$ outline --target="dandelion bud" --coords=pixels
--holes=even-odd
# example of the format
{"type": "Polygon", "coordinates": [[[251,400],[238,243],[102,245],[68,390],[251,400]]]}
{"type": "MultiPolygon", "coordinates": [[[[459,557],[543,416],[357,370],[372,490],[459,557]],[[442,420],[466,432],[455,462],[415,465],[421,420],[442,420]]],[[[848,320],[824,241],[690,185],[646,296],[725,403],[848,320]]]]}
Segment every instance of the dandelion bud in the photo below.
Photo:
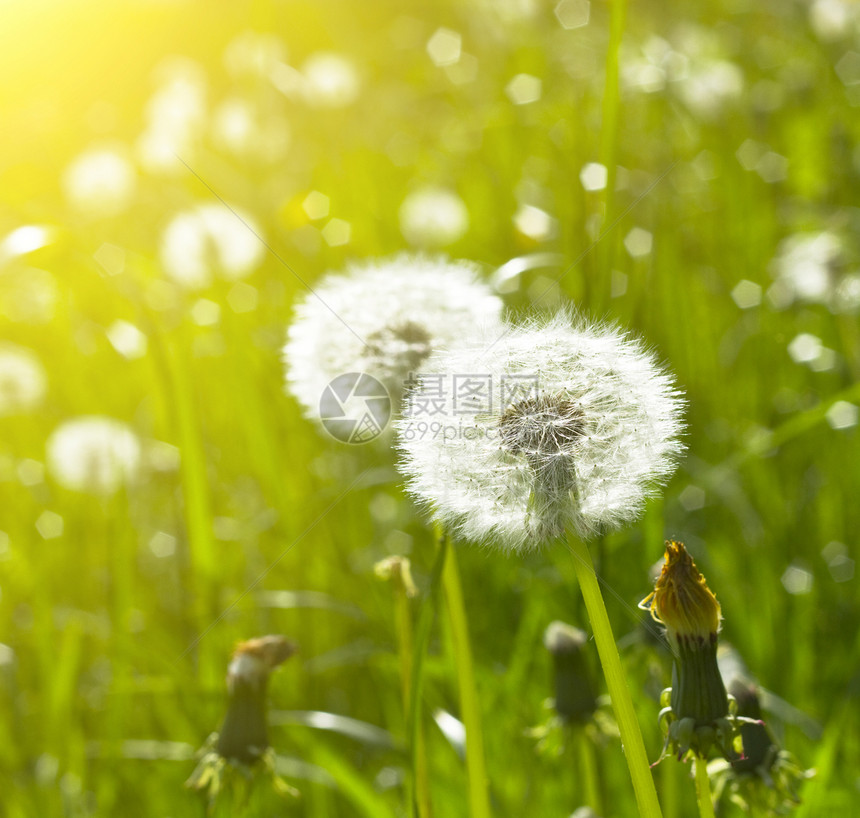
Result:
{"type": "Polygon", "coordinates": [[[737,754],[733,745],[736,729],[730,713],[729,701],[717,662],[717,639],[721,616],[720,605],[682,543],[667,541],[664,565],[654,591],[640,603],[640,607],[650,610],[652,617],[666,627],[668,641],[674,655],[672,688],[664,693],[669,705],[660,716],[668,721],[667,745],[681,759],[689,750],[705,759],[712,746],[717,746],[724,755],[734,758],[737,754]]]}
{"type": "Polygon", "coordinates": [[[745,678],[739,676],[732,679],[728,687],[737,704],[739,728],[743,743],[743,755],[726,760],[718,759],[708,763],[708,772],[718,798],[727,791],[731,801],[740,806],[747,812],[759,814],[785,814],[800,802],[799,791],[802,782],[814,775],[814,770],[804,770],[790,752],[781,749],[769,728],[762,720],[762,708],[757,685],[745,678]]]}
{"type": "Polygon", "coordinates": [[[406,556],[393,555],[375,563],[374,572],[378,578],[395,583],[410,599],[418,596],[418,589],[412,577],[410,560],[406,556]]]}
{"type": "Polygon", "coordinates": [[[547,628],[544,634],[544,646],[553,656],[555,693],[554,707],[559,717],[567,722],[586,722],[597,708],[598,704],[585,652],[588,639],[586,634],[582,630],[560,621],[553,621],[547,628]]]}
{"type": "Polygon", "coordinates": [[[229,705],[220,733],[213,733],[199,753],[199,762],[184,785],[207,796],[210,815],[219,801],[236,803],[251,798],[248,787],[268,787],[280,797],[297,797],[299,792],[288,784],[277,772],[275,751],[269,746],[266,722],[266,694],[270,673],[298,650],[293,642],[280,635],[268,635],[239,643],[232,656],[227,675],[229,705]]]}
{"type": "Polygon", "coordinates": [[[267,737],[265,696],[269,677],[273,670],[296,652],[295,644],[283,637],[274,635],[257,638],[240,643],[234,652],[227,674],[227,685],[229,696],[229,705],[216,747],[218,753],[225,758],[233,758],[248,764],[260,757],[269,746],[267,737]]]}

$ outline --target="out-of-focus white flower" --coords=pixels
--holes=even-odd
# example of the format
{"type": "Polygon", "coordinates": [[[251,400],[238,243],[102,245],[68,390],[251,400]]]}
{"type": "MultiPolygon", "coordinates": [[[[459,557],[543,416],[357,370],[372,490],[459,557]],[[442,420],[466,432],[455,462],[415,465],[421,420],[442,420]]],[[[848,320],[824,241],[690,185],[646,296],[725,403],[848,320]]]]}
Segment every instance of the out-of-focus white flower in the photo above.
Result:
{"type": "Polygon", "coordinates": [[[232,76],[239,78],[249,77],[263,79],[268,78],[275,67],[286,59],[287,51],[284,42],[276,34],[246,31],[233,38],[224,51],[224,64],[232,76]]]}
{"type": "Polygon", "coordinates": [[[205,73],[200,65],[189,59],[172,57],[158,68],[159,86],[147,104],[146,111],[147,126],[137,143],[137,155],[144,169],[155,173],[176,172],[184,169],[178,157],[188,162],[205,128],[207,113],[205,73]]]}
{"type": "Polygon", "coordinates": [[[40,405],[46,390],[46,377],[44,369],[38,357],[28,349],[4,343],[0,348],[0,416],[25,412],[40,405]]]}
{"type": "Polygon", "coordinates": [[[105,495],[113,494],[122,485],[131,481],[138,469],[141,457],[141,448],[138,438],[127,425],[115,419],[102,416],[84,416],[62,423],[47,440],[47,461],[50,471],[59,484],[68,489],[105,495]]]}
{"type": "Polygon", "coordinates": [[[679,438],[683,401],[672,381],[640,343],[613,327],[589,324],[564,310],[554,317],[458,346],[434,356],[422,370],[428,373],[410,395],[411,406],[434,406],[432,417],[415,412],[397,421],[402,456],[401,467],[409,489],[457,537],[513,550],[533,548],[573,530],[586,537],[634,519],[657,484],[670,476],[682,447],[679,438]],[[468,391],[457,380],[465,378],[485,384],[485,389],[468,391]],[[446,388],[438,395],[439,376],[446,388]]]}
{"type": "Polygon", "coordinates": [[[670,42],[658,37],[652,37],[644,43],[637,54],[627,54],[622,65],[622,80],[627,87],[646,93],[656,93],[668,88],[674,90],[687,108],[698,117],[709,119],[719,114],[727,104],[741,95],[744,87],[744,76],[740,67],[723,56],[723,49],[718,37],[713,31],[694,25],[687,25],[678,29],[670,42]]]}
{"type": "Polygon", "coordinates": [[[827,40],[835,40],[848,35],[860,29],[860,10],[857,3],[852,0],[815,0],[809,6],[809,19],[811,27],[820,38],[827,40]]]}
{"type": "Polygon", "coordinates": [[[700,116],[707,118],[715,116],[722,110],[726,103],[738,98],[742,93],[744,85],[744,74],[737,65],[725,59],[691,60],[689,73],[686,79],[679,84],[679,95],[689,109],[700,116]]]}
{"type": "Polygon", "coordinates": [[[132,202],[136,188],[136,169],[121,151],[113,149],[91,149],[78,156],[67,168],[63,176],[64,191],[72,206],[88,216],[101,217],[114,216],[124,211],[132,202]]]}
{"type": "Polygon", "coordinates": [[[322,107],[342,107],[350,104],[357,98],[360,88],[360,80],[357,70],[351,61],[339,54],[327,52],[318,52],[310,56],[303,65],[302,72],[304,79],[303,91],[306,99],[310,104],[322,107]]]}
{"type": "Polygon", "coordinates": [[[460,197],[450,190],[434,187],[424,187],[407,195],[402,204],[399,213],[401,231],[405,239],[412,245],[425,248],[444,247],[457,241],[466,233],[469,223],[469,215],[466,206],[460,197]]]}
{"type": "Polygon", "coordinates": [[[771,264],[771,271],[776,280],[777,292],[768,294],[776,297],[779,306],[787,305],[796,300],[800,302],[830,304],[840,279],[840,272],[845,263],[845,249],[843,241],[837,234],[827,231],[800,233],[789,236],[780,243],[776,256],[771,264]]]}
{"type": "Polygon", "coordinates": [[[390,259],[350,267],[345,274],[329,274],[314,286],[314,291],[297,306],[284,351],[288,387],[312,418],[318,416],[320,399],[326,386],[337,376],[349,373],[367,373],[382,382],[396,404],[411,373],[418,372],[433,350],[441,349],[477,325],[499,329],[502,303],[479,278],[477,268],[467,262],[404,254],[390,259]]]}
{"type": "Polygon", "coordinates": [[[240,157],[268,161],[274,161],[284,156],[289,145],[290,133],[286,120],[281,116],[272,112],[264,114],[251,101],[241,97],[230,97],[218,105],[214,112],[212,128],[214,140],[218,146],[240,157]]]}
{"type": "Polygon", "coordinates": [[[243,211],[234,207],[206,203],[179,214],[169,223],[162,236],[160,252],[161,262],[168,276],[186,288],[193,289],[207,287],[216,276],[229,280],[237,280],[246,277],[259,265],[264,255],[265,248],[260,238],[260,230],[253,219],[243,211]]]}

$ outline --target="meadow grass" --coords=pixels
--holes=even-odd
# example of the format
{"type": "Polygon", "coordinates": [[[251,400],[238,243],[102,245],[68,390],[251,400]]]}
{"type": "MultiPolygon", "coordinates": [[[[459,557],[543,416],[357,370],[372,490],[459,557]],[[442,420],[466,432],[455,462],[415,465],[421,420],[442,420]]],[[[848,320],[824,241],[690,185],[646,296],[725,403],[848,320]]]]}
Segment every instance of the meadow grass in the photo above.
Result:
{"type": "MultiPolygon", "coordinates": [[[[412,605],[417,642],[427,637],[419,688],[434,816],[469,815],[463,749],[439,713],[463,719],[456,669],[464,647],[438,605],[427,611],[436,547],[431,529],[404,493],[390,448],[344,445],[323,435],[284,391],[280,352],[295,300],[326,270],[404,249],[398,211],[406,194],[427,184],[453,190],[469,210],[469,230],[440,250],[493,269],[515,257],[553,252],[558,262],[524,272],[504,300],[514,315],[567,303],[635,330],[660,354],[688,397],[687,454],[674,478],[638,524],[600,539],[592,549],[650,760],[660,756],[659,689],[670,684],[670,655],[654,648],[635,603],[652,589],[651,570],[667,537],[683,540],[719,595],[725,620],[721,640],[732,644],[773,701],[765,716],[781,741],[816,776],[804,784],[797,816],[848,815],[860,805],[860,711],[857,707],[860,607],[856,575],[860,446],[856,423],[833,421],[835,403],[860,404],[860,335],[856,313],[773,295],[773,260],[785,238],[799,231],[835,231],[844,247],[832,275],[850,274],[860,262],[858,95],[845,55],[860,50],[857,32],[816,33],[805,2],[636,3],[626,9],[617,83],[604,81],[612,29],[609,6],[592,2],[588,25],[565,30],[548,2],[349,3],[323,1],[212,9],[204,4],[113,9],[82,1],[54,14],[12,3],[0,64],[11,77],[0,154],[0,236],[29,223],[51,227],[46,246],[0,262],[0,330],[3,340],[36,351],[48,374],[48,391],[39,409],[0,415],[0,644],[0,812],[9,817],[202,815],[200,798],[183,787],[197,749],[224,717],[226,661],[237,640],[278,632],[297,640],[301,653],[271,677],[271,741],[301,799],[281,808],[295,816],[400,816],[415,726],[404,706],[395,595],[372,575],[377,560],[408,553],[421,595],[412,605]],[[242,285],[220,279],[191,292],[166,278],[158,255],[161,233],[174,213],[217,196],[253,214],[271,250],[242,285]],[[45,466],[45,439],[61,422],[88,413],[127,421],[144,443],[139,477],[110,497],[65,489],[45,466]],[[208,83],[207,118],[177,167],[157,174],[133,154],[158,61],[177,52],[192,57],[208,83]],[[272,32],[286,44],[285,63],[297,68],[315,51],[336,51],[357,66],[358,96],[343,105],[288,95],[251,72],[231,77],[220,54],[246,28],[272,32]],[[119,215],[85,214],[64,200],[60,175],[81,150],[116,142],[136,158],[136,196],[119,215]],[[284,154],[228,150],[211,136],[211,111],[226,97],[250,100],[264,122],[283,116],[291,134],[284,154]],[[434,65],[424,46],[441,26],[462,35],[462,56],[450,65],[434,65]],[[118,319],[146,334],[146,354],[124,358],[106,336],[118,319]],[[582,167],[614,157],[614,195],[582,187],[582,167]],[[540,80],[539,99],[514,105],[508,83],[521,73],[540,80]],[[788,345],[805,332],[833,354],[794,361],[788,345]],[[514,216],[526,204],[550,216],[547,229],[516,228],[514,216]],[[329,214],[313,220],[302,205],[312,190],[329,196],[329,214]],[[694,86],[711,61],[723,61],[724,84],[694,86]],[[123,269],[106,272],[104,246],[121,249],[123,269]],[[347,243],[332,240],[331,218],[350,223],[347,243]],[[736,288],[743,280],[762,289],[745,303],[736,288]],[[618,124],[615,136],[600,127],[610,114],[618,124]]],[[[570,552],[562,549],[509,557],[456,543],[493,816],[567,816],[594,795],[575,744],[555,759],[539,754],[528,730],[544,720],[553,683],[541,633],[556,618],[589,630],[570,552]]],[[[594,761],[606,815],[633,815],[637,807],[617,739],[596,747],[594,761]]],[[[669,758],[654,773],[664,817],[696,812],[692,771],[669,758]]],[[[258,814],[272,814],[278,799],[264,792],[258,814]]]]}

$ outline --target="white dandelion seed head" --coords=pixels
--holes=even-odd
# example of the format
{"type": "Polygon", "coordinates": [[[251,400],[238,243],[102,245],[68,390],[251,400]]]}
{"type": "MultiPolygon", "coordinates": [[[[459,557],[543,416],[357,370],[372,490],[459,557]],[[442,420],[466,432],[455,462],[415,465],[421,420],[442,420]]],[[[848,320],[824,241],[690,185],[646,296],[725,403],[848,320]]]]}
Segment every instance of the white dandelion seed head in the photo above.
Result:
{"type": "Polygon", "coordinates": [[[366,373],[381,381],[397,405],[411,373],[420,372],[433,351],[443,348],[476,326],[501,327],[502,302],[479,277],[478,267],[468,262],[420,255],[403,254],[389,259],[352,266],[343,274],[329,274],[314,285],[314,290],[297,306],[295,319],[289,330],[284,352],[289,390],[304,406],[309,417],[318,417],[320,399],[327,384],[339,375],[353,372],[366,373]]]}
{"type": "Polygon", "coordinates": [[[351,60],[337,53],[331,52],[316,52],[308,57],[302,66],[303,88],[306,100],[315,107],[338,108],[351,104],[359,95],[361,83],[357,69],[351,60]]]}
{"type": "Polygon", "coordinates": [[[207,203],[176,215],[166,228],[162,236],[160,251],[161,262],[167,275],[183,287],[197,289],[206,287],[217,277],[232,281],[247,277],[261,262],[266,249],[259,237],[260,231],[253,218],[240,209],[207,203]]]}
{"type": "Polygon", "coordinates": [[[407,195],[399,210],[400,229],[405,239],[413,246],[424,248],[440,248],[454,243],[464,236],[469,226],[469,213],[463,200],[455,193],[447,189],[434,187],[423,187],[407,195]]]}
{"type": "Polygon", "coordinates": [[[68,166],[63,175],[63,185],[66,196],[73,207],[86,215],[96,217],[106,217],[118,215],[130,206],[136,192],[137,174],[133,165],[121,150],[95,148],[82,153],[68,166]]]}
{"type": "Polygon", "coordinates": [[[843,241],[837,234],[827,231],[820,232],[798,233],[790,236],[783,240],[772,263],[772,271],[777,281],[786,292],[789,299],[810,303],[829,303],[837,285],[839,269],[844,265],[845,249],[843,241]]]}
{"type": "Polygon", "coordinates": [[[104,495],[114,494],[123,484],[130,482],[138,470],[141,458],[141,445],[135,433],[125,424],[115,419],[102,416],[84,416],[63,423],[49,436],[46,446],[48,466],[56,481],[66,489],[104,495]]]}
{"type": "Polygon", "coordinates": [[[744,89],[744,74],[738,65],[726,59],[699,59],[691,62],[688,75],[680,84],[679,93],[682,100],[692,112],[704,118],[711,118],[718,115],[728,103],[740,97],[744,89]]]}
{"type": "Polygon", "coordinates": [[[44,369],[38,357],[28,349],[9,344],[2,344],[0,348],[0,417],[27,411],[34,408],[40,404],[45,394],[47,381],[44,369]]]}
{"type": "Polygon", "coordinates": [[[244,97],[232,96],[221,102],[213,111],[212,124],[213,141],[222,149],[240,158],[273,161],[283,156],[289,147],[290,133],[286,120],[279,115],[262,109],[244,97]]]}
{"type": "Polygon", "coordinates": [[[670,477],[683,446],[679,440],[683,401],[672,380],[641,343],[616,328],[586,322],[565,309],[555,316],[466,343],[434,356],[423,370],[429,373],[409,396],[411,406],[432,398],[435,411],[423,428],[415,415],[397,420],[401,465],[409,489],[458,538],[514,550],[530,549],[562,536],[569,528],[585,538],[634,520],[657,485],[670,477]],[[445,389],[439,399],[438,372],[444,384],[466,373],[487,383],[487,394],[476,401],[477,411],[467,412],[456,388],[445,389]]]}

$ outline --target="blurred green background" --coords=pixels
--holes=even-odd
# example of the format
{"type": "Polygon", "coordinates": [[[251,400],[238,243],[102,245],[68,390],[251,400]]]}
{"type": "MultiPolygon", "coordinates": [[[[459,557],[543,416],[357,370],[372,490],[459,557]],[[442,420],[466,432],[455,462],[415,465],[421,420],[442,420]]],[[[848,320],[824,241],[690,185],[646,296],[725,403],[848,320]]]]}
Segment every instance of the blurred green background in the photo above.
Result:
{"type": "MultiPolygon", "coordinates": [[[[200,815],[200,798],[183,788],[195,750],[223,717],[226,660],[236,640],[274,631],[290,635],[302,649],[272,680],[273,742],[304,796],[283,813],[308,816],[401,815],[404,734],[392,593],[372,575],[374,562],[392,553],[410,554],[418,587],[426,591],[433,552],[430,533],[400,487],[391,451],[329,441],[284,393],[280,347],[303,283],[346,263],[414,247],[479,261],[515,316],[567,303],[637,330],[675,373],[688,397],[688,457],[641,524],[598,542],[600,573],[619,597],[607,603],[629,667],[647,748],[654,759],[662,747],[656,694],[670,682],[668,657],[643,646],[636,602],[648,593],[665,536],[685,541],[723,605],[724,633],[762,686],[785,702],[767,721],[814,778],[805,784],[799,815],[847,815],[860,807],[860,597],[854,568],[858,544],[860,312],[860,8],[841,1],[636,2],[628,8],[618,60],[611,58],[609,4],[595,0],[482,0],[430,2],[5,2],[0,9],[0,335],[0,811],[11,816],[200,815]],[[45,442],[62,424],[89,414],[127,423],[141,447],[119,489],[98,491],[80,465],[88,455],[75,440],[49,459],[45,442]],[[214,238],[195,243],[204,203],[229,214],[219,198],[242,215],[266,245],[212,216],[234,256],[224,259],[214,238]],[[319,730],[293,711],[325,711],[382,728],[319,730]]],[[[552,680],[541,632],[555,618],[588,628],[568,554],[505,555],[461,546],[458,553],[476,658],[493,801],[497,815],[568,816],[585,801],[576,753],[542,757],[526,731],[543,720],[552,680]]],[[[464,767],[456,748],[428,718],[429,761],[436,814],[466,816],[464,767]]],[[[429,645],[427,709],[459,715],[450,636],[441,621],[429,645]]],[[[635,808],[618,742],[598,750],[609,815],[633,815],[635,808]]],[[[695,810],[688,769],[669,759],[656,772],[667,818],[695,810]]]]}

